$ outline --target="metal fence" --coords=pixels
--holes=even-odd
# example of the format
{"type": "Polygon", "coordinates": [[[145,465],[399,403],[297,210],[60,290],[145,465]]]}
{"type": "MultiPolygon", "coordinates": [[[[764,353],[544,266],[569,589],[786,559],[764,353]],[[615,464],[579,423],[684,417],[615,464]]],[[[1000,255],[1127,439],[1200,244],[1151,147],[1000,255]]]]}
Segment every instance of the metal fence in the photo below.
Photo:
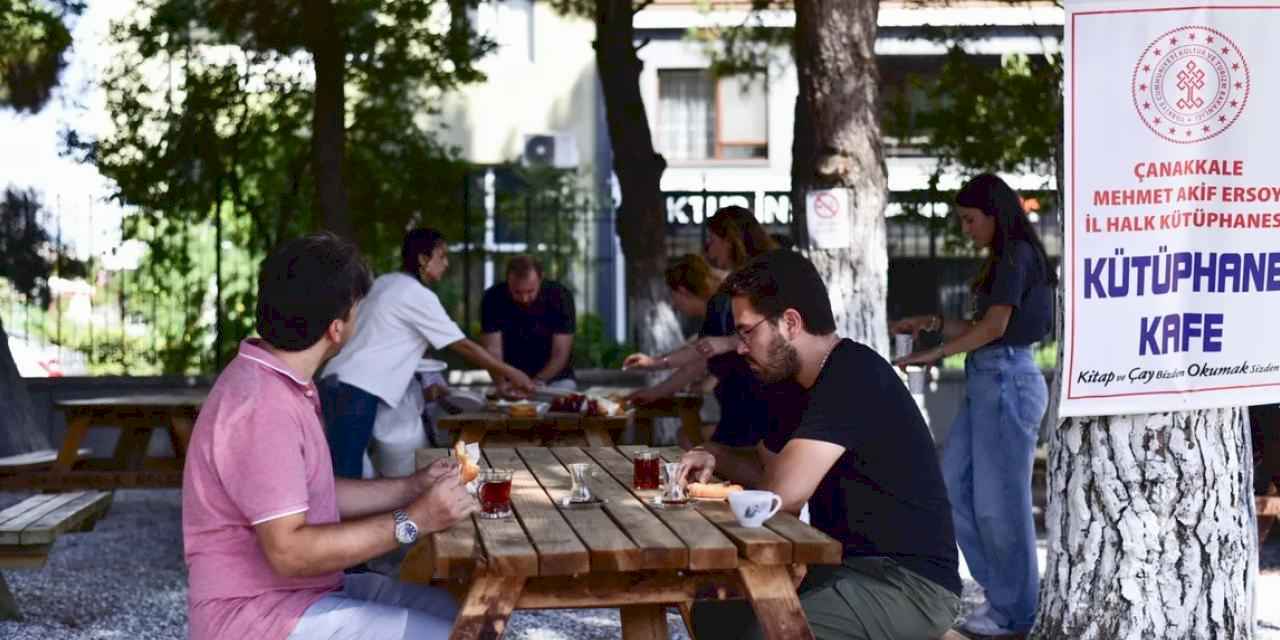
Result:
{"type": "MultiPolygon", "coordinates": [[[[184,273],[159,273],[144,260],[136,264],[124,258],[119,246],[90,260],[87,279],[52,277],[48,302],[24,296],[0,277],[0,315],[24,375],[103,375],[206,374],[215,371],[251,326],[258,256],[219,241],[215,228],[188,228],[184,241],[190,257],[184,273]]],[[[574,290],[579,312],[579,342],[584,356],[602,363],[618,356],[616,323],[625,323],[625,311],[619,300],[621,255],[611,214],[585,190],[531,186],[526,178],[498,168],[481,168],[469,174],[463,189],[463,209],[423,224],[450,228],[451,269],[436,289],[450,314],[470,336],[478,335],[480,301],[486,286],[503,281],[506,263],[515,254],[530,253],[543,260],[547,276],[574,290]]],[[[918,218],[890,217],[885,238],[890,258],[888,312],[890,317],[941,310],[951,316],[965,316],[968,302],[968,282],[978,267],[978,259],[942,225],[927,225],[918,218]]],[[[701,251],[706,233],[704,225],[668,225],[668,256],[701,251]]],[[[1038,215],[1039,228],[1052,256],[1060,255],[1056,218],[1051,212],[1038,215]]],[[[792,236],[789,225],[769,225],[769,230],[785,242],[792,236]]],[[[91,236],[99,238],[104,229],[88,229],[91,236]]],[[[71,256],[51,256],[58,265],[71,256]]],[[[45,224],[61,226],[56,215],[45,224]]]]}

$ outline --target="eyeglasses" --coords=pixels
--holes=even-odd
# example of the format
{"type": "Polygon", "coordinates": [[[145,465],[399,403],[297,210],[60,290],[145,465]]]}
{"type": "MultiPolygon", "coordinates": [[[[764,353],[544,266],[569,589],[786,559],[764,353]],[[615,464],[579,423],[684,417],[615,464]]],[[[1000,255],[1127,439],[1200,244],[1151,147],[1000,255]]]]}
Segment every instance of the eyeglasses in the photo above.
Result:
{"type": "Polygon", "coordinates": [[[765,322],[772,318],[765,317],[745,330],[735,330],[735,332],[741,340],[745,343],[748,339],[751,333],[758,327],[765,322]]]}

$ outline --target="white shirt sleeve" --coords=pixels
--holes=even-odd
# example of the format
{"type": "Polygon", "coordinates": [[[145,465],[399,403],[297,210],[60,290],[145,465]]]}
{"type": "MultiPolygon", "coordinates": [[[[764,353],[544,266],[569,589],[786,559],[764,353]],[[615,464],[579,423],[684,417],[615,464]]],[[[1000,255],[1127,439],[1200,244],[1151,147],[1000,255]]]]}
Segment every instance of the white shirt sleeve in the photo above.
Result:
{"type": "Polygon", "coordinates": [[[457,324],[450,318],[434,292],[424,286],[416,286],[409,289],[413,294],[398,297],[401,304],[399,310],[407,323],[425,337],[432,348],[441,349],[466,337],[457,324]]]}

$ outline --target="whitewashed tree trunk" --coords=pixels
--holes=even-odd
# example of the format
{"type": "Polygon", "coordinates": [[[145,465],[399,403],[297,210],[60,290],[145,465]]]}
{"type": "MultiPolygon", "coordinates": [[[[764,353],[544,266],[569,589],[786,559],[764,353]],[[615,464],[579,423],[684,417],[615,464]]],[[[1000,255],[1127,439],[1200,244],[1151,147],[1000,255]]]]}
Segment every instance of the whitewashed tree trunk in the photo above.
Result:
{"type": "Polygon", "coordinates": [[[792,175],[793,201],[802,243],[809,238],[805,223],[805,193],[815,189],[846,189],[853,226],[846,249],[809,251],[809,256],[827,284],[839,334],[864,343],[888,356],[886,303],[888,265],[884,217],[887,189],[878,113],[878,75],[874,52],[879,2],[859,0],[818,0],[795,3],[796,19],[794,48],[799,84],[795,123],[792,175]]]}
{"type": "Polygon", "coordinates": [[[1049,432],[1047,532],[1048,562],[1042,584],[1039,615],[1031,637],[1044,640],[1195,639],[1251,638],[1254,622],[1252,606],[1257,554],[1252,491],[1252,462],[1245,409],[1231,408],[1190,412],[1069,419],[1049,432]]]}
{"type": "Polygon", "coordinates": [[[51,447],[48,435],[37,427],[30,398],[8,345],[8,337],[0,321],[0,457],[51,447]]]}

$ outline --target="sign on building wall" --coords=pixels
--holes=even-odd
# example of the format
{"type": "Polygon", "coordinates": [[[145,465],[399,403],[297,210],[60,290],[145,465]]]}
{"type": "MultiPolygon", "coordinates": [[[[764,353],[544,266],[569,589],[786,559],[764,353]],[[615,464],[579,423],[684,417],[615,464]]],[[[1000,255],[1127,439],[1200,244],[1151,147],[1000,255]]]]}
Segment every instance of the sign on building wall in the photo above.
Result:
{"type": "Polygon", "coordinates": [[[1122,1],[1103,2],[1069,1],[1066,7],[1065,129],[1064,344],[1060,416],[1109,415],[1280,402],[1280,159],[1280,125],[1280,51],[1273,36],[1280,28],[1280,5],[1122,1]]]}
{"type": "Polygon", "coordinates": [[[847,189],[812,190],[806,194],[807,229],[812,248],[825,250],[846,248],[850,247],[852,230],[848,198],[849,193],[847,189]]]}
{"type": "Polygon", "coordinates": [[[791,220],[790,194],[786,192],[756,191],[699,191],[695,192],[677,191],[671,191],[663,193],[666,206],[668,225],[701,225],[719,209],[728,206],[740,206],[751,210],[761,224],[790,224],[791,220]]]}

